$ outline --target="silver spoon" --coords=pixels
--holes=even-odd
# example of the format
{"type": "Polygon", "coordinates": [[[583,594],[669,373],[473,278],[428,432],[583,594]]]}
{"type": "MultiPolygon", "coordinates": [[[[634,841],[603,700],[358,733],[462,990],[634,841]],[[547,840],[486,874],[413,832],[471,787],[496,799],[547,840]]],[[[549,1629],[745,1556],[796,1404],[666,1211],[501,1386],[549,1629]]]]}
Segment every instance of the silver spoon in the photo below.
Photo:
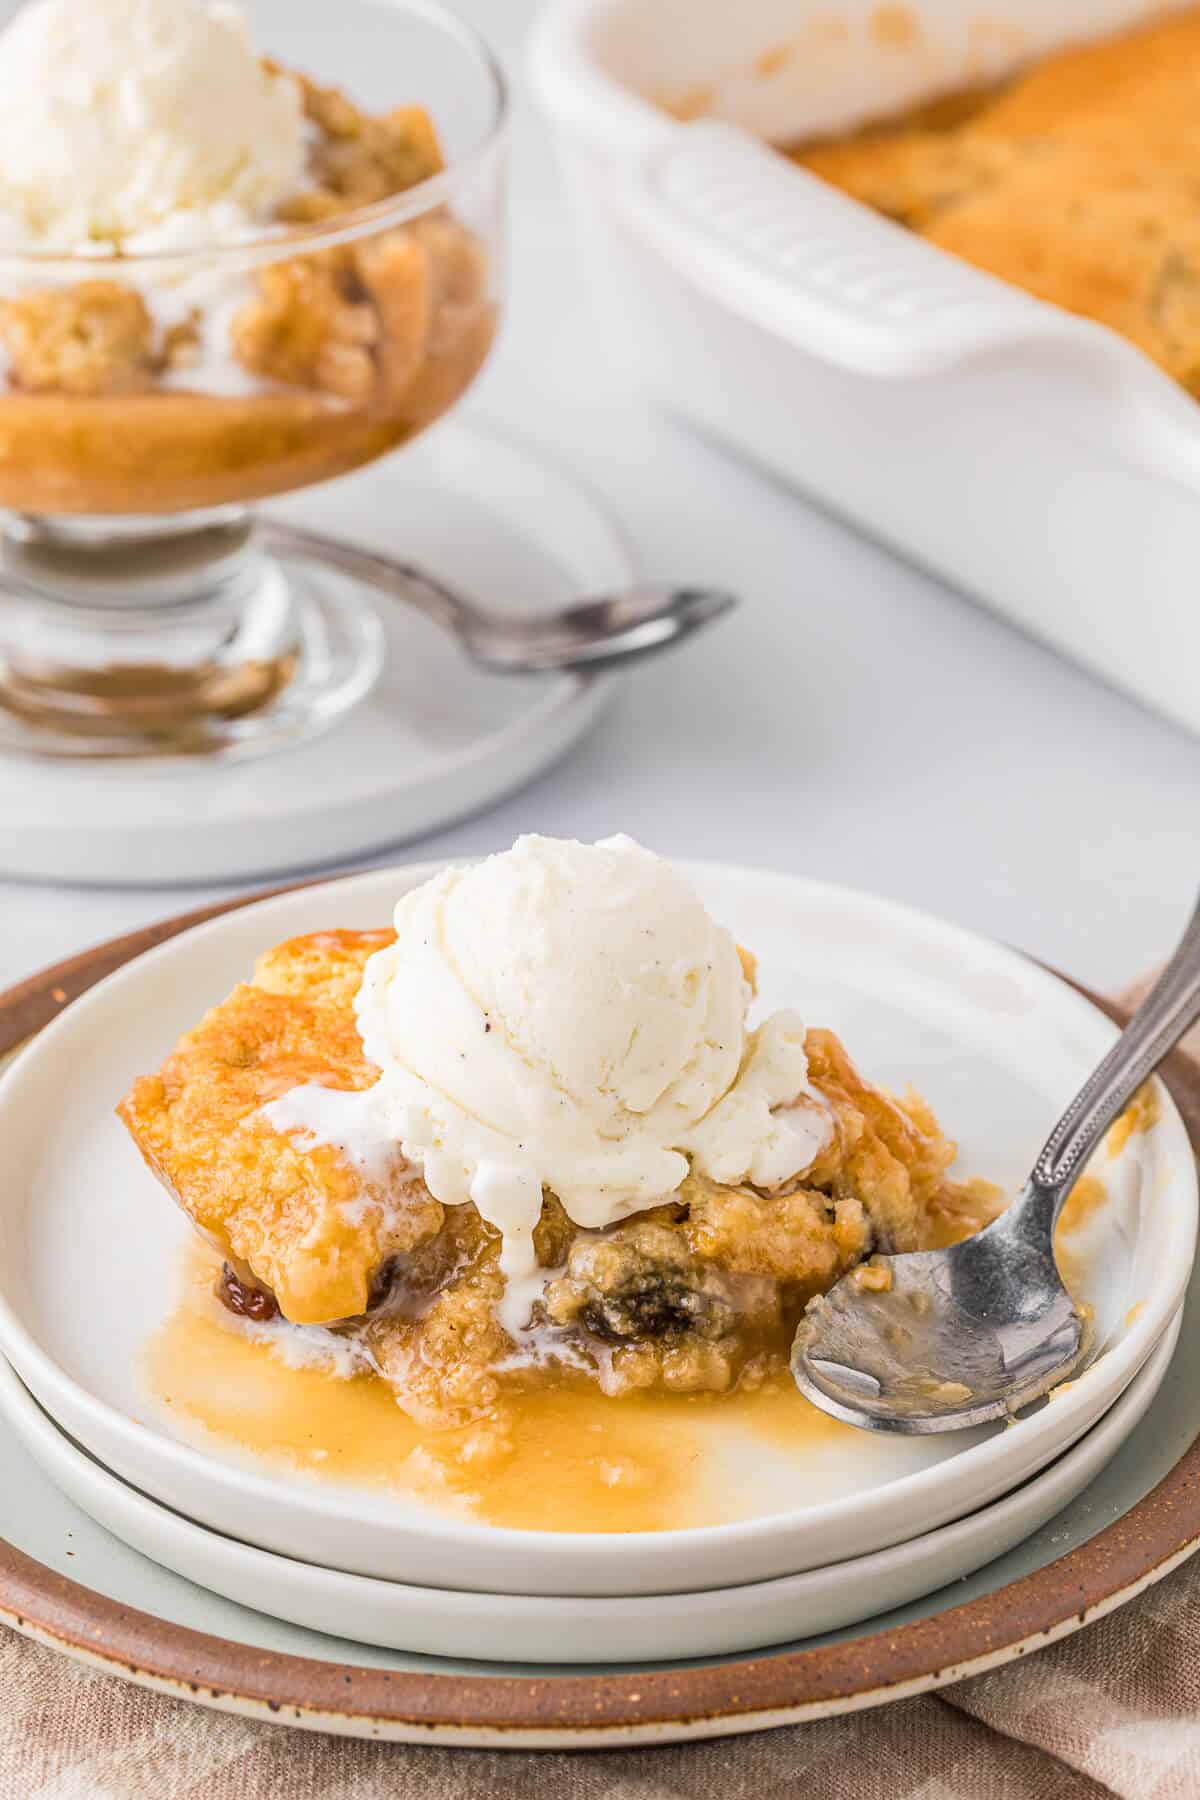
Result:
{"type": "Polygon", "coordinates": [[[1087,1351],[1083,1321],[1062,1283],[1053,1254],[1053,1232],[1064,1203],[1104,1135],[1144,1082],[1200,1015],[1200,905],[1172,959],[1126,1028],[1051,1133],[1022,1192],[995,1222],[951,1249],[886,1256],[879,1260],[892,1276],[886,1291],[862,1291],[851,1275],[810,1303],[794,1339],[791,1370],[801,1391],[824,1411],[859,1427],[905,1434],[927,1434],[1005,1418],[1064,1379],[1087,1351]]]}
{"type": "Polygon", "coordinates": [[[719,589],[642,583],[621,593],[582,600],[556,610],[527,615],[492,612],[416,566],[324,535],[270,520],[258,523],[257,538],[268,551],[305,555],[415,607],[451,632],[474,661],[494,671],[521,673],[571,669],[597,671],[644,658],[674,646],[734,608],[736,597],[719,589]]]}

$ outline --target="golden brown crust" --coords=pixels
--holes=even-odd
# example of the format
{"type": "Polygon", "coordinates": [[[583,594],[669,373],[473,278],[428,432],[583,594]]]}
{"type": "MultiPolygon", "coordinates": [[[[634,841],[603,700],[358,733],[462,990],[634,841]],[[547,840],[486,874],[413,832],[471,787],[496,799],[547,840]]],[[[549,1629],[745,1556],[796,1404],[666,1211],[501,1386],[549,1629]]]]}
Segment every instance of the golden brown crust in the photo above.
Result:
{"type": "Polygon", "coordinates": [[[793,154],[813,172],[967,261],[1069,311],[1106,324],[1139,346],[1190,391],[1200,393],[1200,228],[1195,207],[1200,160],[1200,109],[1195,105],[1200,68],[1200,9],[1192,9],[1108,40],[1051,56],[995,94],[980,97],[948,119],[925,118],[876,127],[839,142],[804,147],[793,154]]]}
{"type": "Polygon", "coordinates": [[[358,208],[391,197],[438,173],[444,165],[436,130],[425,108],[402,105],[381,116],[367,113],[336,88],[319,85],[306,76],[299,76],[305,113],[319,134],[312,160],[315,193],[321,196],[327,209],[321,216],[358,208]]]}
{"type": "Polygon", "coordinates": [[[398,1158],[385,1183],[367,1181],[331,1146],[302,1147],[258,1116],[264,1104],[311,1080],[342,1091],[372,1086],[378,1072],[364,1057],[350,1006],[367,956],[391,937],[386,933],[325,933],[272,951],[251,984],[242,984],[178,1044],[157,1075],[139,1078],[118,1110],[147,1162],[207,1236],[276,1296],[286,1317],[298,1322],[328,1322],[365,1312],[373,1278],[386,1258],[408,1252],[440,1231],[444,1211],[398,1158]]]}
{"type": "Polygon", "coordinates": [[[809,1030],[806,1040],[811,1081],[830,1104],[835,1123],[835,1136],[805,1177],[810,1186],[827,1189],[837,1198],[860,1198],[867,1207],[877,1233],[886,1249],[903,1251],[919,1248],[928,1211],[946,1185],[947,1172],[956,1155],[956,1145],[942,1135],[934,1116],[918,1097],[909,1093],[902,1102],[864,1081],[836,1036],[828,1030],[809,1030]]]}
{"type": "MultiPolygon", "coordinates": [[[[233,347],[246,370],[274,381],[311,388],[373,410],[398,407],[412,389],[423,366],[446,284],[420,222],[316,255],[269,265],[258,273],[258,293],[241,308],[233,323],[233,347]]],[[[300,77],[306,113],[319,135],[310,161],[314,187],[292,198],[279,211],[285,222],[319,222],[394,196],[437,173],[444,165],[434,126],[422,107],[401,107],[381,116],[368,115],[341,92],[300,77]]],[[[470,261],[471,279],[465,298],[477,312],[486,297],[486,272],[480,250],[462,227],[447,216],[440,226],[460,262],[470,261]]],[[[463,332],[443,333],[459,344],[463,332]]]]}
{"type": "Polygon", "coordinates": [[[366,931],[331,929],[290,939],[261,954],[255,962],[253,984],[271,993],[298,995],[317,1005],[333,1006],[339,1013],[351,1010],[367,959],[378,950],[389,947],[396,939],[391,927],[366,931]]]}
{"type": "Polygon", "coordinates": [[[66,289],[37,289],[0,302],[0,339],[10,359],[10,382],[27,393],[53,392],[81,396],[134,393],[150,389],[163,363],[154,323],[141,294],[112,280],[82,282],[66,289]]]}
{"type": "Polygon", "coordinates": [[[875,1239],[874,1228],[860,1200],[848,1197],[830,1203],[828,1195],[805,1186],[773,1196],[742,1188],[725,1188],[697,1180],[688,1187],[689,1209],[684,1235],[698,1258],[736,1274],[766,1276],[785,1285],[796,1303],[825,1290],[869,1251],[875,1239]]]}
{"type": "Polygon", "coordinates": [[[371,391],[374,356],[378,341],[378,321],[374,308],[345,290],[339,281],[337,262],[331,257],[311,257],[270,264],[258,273],[256,295],[237,311],[231,326],[231,347],[244,368],[285,385],[315,388],[351,401],[364,401],[371,391]]]}

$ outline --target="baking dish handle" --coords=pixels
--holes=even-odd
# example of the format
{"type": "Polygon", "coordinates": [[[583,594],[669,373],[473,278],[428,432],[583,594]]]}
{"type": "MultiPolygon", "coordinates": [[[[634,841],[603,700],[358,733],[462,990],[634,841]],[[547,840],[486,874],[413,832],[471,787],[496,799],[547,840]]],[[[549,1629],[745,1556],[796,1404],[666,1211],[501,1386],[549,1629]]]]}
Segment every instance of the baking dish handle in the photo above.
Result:
{"type": "Polygon", "coordinates": [[[731,310],[823,360],[873,375],[909,375],[942,368],[981,351],[1073,328],[1056,310],[968,266],[855,202],[736,127],[707,120],[679,129],[644,158],[626,193],[626,222],[651,248],[731,310]]]}
{"type": "Polygon", "coordinates": [[[1200,494],[1200,414],[1196,400],[1135,346],[1104,326],[1073,316],[953,257],[854,201],[734,126],[707,120],[676,129],[644,155],[623,195],[625,224],[697,291],[809,355],[859,374],[899,378],[945,371],[987,353],[1016,352],[1023,368],[1036,353],[1044,379],[1056,387],[1069,430],[1112,461],[1200,494]]]}

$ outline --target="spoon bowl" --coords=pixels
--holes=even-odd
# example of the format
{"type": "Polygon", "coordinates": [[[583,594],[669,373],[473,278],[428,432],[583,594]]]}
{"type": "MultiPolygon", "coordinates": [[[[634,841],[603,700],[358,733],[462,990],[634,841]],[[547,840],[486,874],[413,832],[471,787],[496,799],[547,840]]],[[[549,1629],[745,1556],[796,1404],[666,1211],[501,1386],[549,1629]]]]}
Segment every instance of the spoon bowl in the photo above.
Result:
{"type": "Polygon", "coordinates": [[[1085,1321],[1062,1282],[1054,1258],[1017,1236],[1004,1216],[974,1238],[945,1250],[877,1258],[872,1266],[886,1271],[891,1285],[885,1290],[861,1289],[852,1277],[811,1303],[793,1345],[793,1371],[801,1390],[826,1411],[848,1422],[905,1434],[923,1434],[996,1421],[1030,1403],[1076,1368],[1087,1348],[1085,1321]]]}

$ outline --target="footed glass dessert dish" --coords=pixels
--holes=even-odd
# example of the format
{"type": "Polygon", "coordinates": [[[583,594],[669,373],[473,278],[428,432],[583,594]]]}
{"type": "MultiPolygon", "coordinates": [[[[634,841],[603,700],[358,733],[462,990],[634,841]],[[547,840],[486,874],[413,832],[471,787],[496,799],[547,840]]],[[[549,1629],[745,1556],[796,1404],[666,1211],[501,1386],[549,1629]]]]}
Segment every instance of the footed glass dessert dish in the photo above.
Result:
{"type": "Polygon", "coordinates": [[[0,299],[0,750],[81,758],[246,752],[271,748],[328,726],[364,695],[380,669],[384,641],[368,589],[323,565],[319,550],[276,555],[256,526],[256,503],[359,469],[412,439],[456,404],[484,363],[495,335],[505,104],[504,82],[486,46],[465,26],[427,0],[348,0],[333,13],[256,0],[247,13],[199,0],[98,0],[82,13],[67,0],[36,0],[0,13],[0,299]]]}

